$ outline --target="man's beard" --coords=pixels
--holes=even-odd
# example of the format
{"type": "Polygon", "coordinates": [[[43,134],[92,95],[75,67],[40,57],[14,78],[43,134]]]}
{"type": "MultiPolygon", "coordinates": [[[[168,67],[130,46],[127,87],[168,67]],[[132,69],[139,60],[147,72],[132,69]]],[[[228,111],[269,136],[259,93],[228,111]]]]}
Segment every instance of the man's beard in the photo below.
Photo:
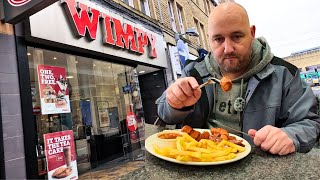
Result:
{"type": "Polygon", "coordinates": [[[242,66],[241,66],[242,64],[240,57],[234,53],[230,53],[232,54],[226,54],[222,56],[222,64],[218,65],[223,69],[223,71],[230,73],[236,73],[240,71],[242,66]],[[226,62],[228,64],[225,64],[225,60],[225,59],[229,59],[227,58],[236,58],[238,60],[236,65],[235,67],[231,67],[230,62],[226,62]]]}
{"type": "Polygon", "coordinates": [[[219,67],[224,71],[230,73],[238,73],[245,70],[249,65],[249,64],[251,61],[252,48],[250,48],[251,50],[249,54],[243,57],[240,56],[235,53],[225,54],[222,57],[222,64],[219,64],[219,67]],[[238,60],[236,66],[233,66],[231,67],[229,62],[226,62],[229,64],[225,65],[224,62],[226,58],[236,58],[238,60]]]}

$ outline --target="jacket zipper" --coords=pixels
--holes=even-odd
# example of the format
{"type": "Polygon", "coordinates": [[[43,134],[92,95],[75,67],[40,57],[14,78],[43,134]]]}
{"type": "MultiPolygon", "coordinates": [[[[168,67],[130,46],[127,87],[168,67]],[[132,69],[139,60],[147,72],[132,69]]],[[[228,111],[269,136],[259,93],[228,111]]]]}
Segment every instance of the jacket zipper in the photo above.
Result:
{"type": "Polygon", "coordinates": [[[247,98],[250,93],[250,90],[248,90],[245,96],[245,102],[243,111],[240,112],[240,126],[242,132],[243,130],[243,125],[244,113],[246,109],[247,103],[247,98]]]}

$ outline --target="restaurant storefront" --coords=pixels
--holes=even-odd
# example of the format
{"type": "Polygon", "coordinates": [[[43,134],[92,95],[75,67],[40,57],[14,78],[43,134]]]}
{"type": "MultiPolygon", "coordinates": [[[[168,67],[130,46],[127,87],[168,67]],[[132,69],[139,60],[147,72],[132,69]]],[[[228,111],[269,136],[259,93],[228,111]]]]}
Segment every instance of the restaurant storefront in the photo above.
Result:
{"type": "Polygon", "coordinates": [[[137,66],[141,65],[159,70],[167,68],[165,45],[161,31],[151,24],[146,24],[102,4],[98,1],[84,1],[66,0],[57,2],[30,17],[28,21],[16,27],[20,33],[17,38],[17,51],[20,80],[23,126],[24,132],[31,132],[24,135],[26,156],[26,166],[33,167],[33,172],[27,171],[27,176],[46,179],[63,178],[71,179],[84,178],[95,178],[92,174],[96,169],[100,170],[118,163],[144,159],[144,114],[142,106],[137,66]],[[26,91],[22,89],[31,89],[26,91]]]}

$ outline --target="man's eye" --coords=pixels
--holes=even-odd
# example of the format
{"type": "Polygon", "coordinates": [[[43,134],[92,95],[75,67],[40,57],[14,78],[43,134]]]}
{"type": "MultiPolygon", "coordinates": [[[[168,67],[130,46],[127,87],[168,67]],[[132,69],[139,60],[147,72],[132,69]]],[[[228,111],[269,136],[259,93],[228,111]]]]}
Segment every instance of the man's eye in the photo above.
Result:
{"type": "Polygon", "coordinates": [[[214,38],[214,42],[215,41],[219,43],[222,43],[223,42],[223,38],[214,38]]]}
{"type": "Polygon", "coordinates": [[[235,41],[240,40],[242,36],[240,35],[234,35],[233,38],[235,41]]]}

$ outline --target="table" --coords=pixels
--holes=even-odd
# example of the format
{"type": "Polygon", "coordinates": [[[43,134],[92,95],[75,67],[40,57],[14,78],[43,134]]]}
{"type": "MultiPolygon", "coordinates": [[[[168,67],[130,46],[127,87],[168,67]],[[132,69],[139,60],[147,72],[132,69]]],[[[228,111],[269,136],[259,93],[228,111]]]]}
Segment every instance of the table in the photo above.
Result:
{"type": "MultiPolygon", "coordinates": [[[[172,163],[158,158],[146,151],[145,166],[119,178],[125,180],[131,179],[148,180],[168,180],[172,179],[177,180],[191,179],[195,180],[204,179],[219,179],[217,180],[226,179],[263,179],[311,179],[320,180],[320,149],[314,148],[308,153],[297,153],[285,156],[272,155],[265,152],[258,148],[253,148],[251,153],[243,159],[229,164],[206,166],[190,166],[172,163]]],[[[146,124],[145,127],[145,133],[146,137],[163,130],[162,128],[146,124]]]]}

